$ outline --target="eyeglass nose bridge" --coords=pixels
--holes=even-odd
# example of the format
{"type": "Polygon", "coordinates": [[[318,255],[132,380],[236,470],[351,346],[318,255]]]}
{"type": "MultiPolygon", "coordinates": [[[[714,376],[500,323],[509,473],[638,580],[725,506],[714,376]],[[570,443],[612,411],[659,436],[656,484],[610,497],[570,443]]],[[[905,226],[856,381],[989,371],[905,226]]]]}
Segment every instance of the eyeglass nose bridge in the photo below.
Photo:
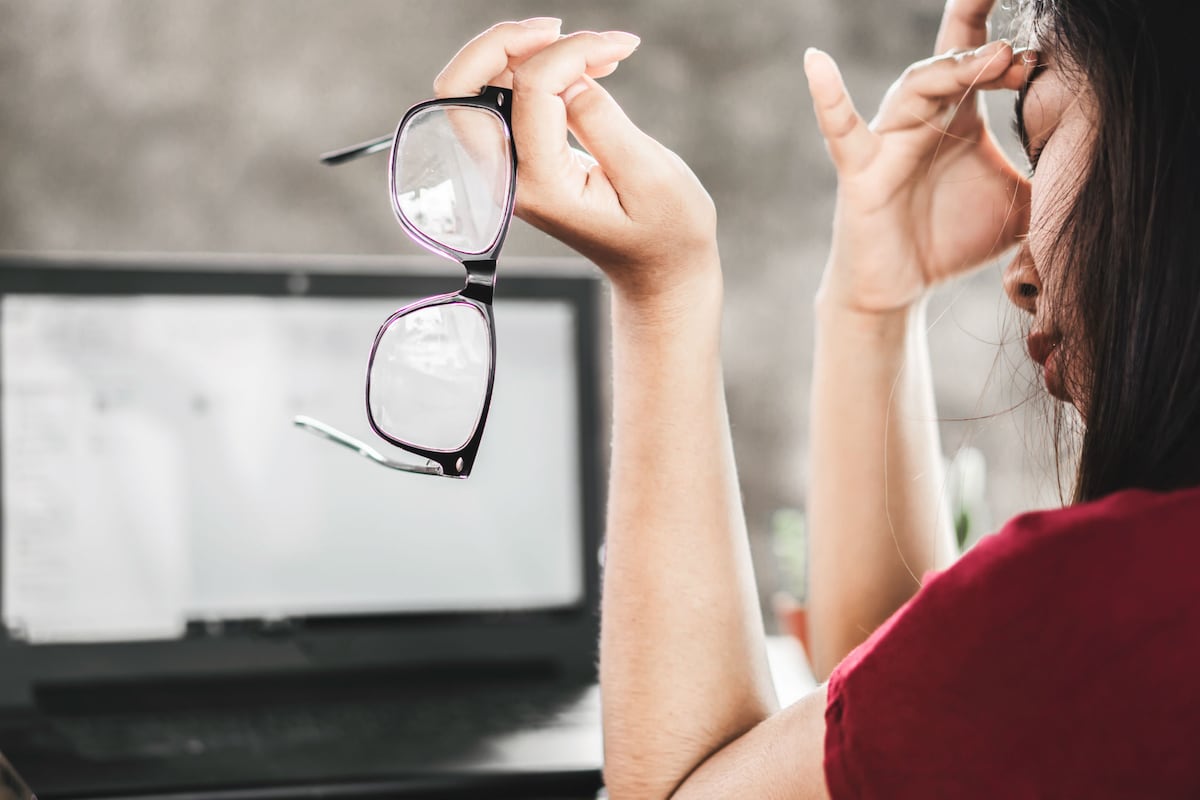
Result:
{"type": "Polygon", "coordinates": [[[497,263],[495,259],[481,259],[462,262],[467,274],[466,283],[461,293],[465,297],[490,305],[493,301],[496,279],[497,263]]]}

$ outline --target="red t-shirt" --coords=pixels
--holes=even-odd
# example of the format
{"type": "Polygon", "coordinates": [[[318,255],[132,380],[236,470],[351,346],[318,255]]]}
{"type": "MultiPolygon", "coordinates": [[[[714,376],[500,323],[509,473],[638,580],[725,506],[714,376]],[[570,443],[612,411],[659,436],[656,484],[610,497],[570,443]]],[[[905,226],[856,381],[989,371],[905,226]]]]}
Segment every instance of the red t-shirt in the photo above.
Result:
{"type": "Polygon", "coordinates": [[[929,579],[917,595],[835,668],[828,685],[825,773],[832,798],[1200,797],[1200,488],[1162,494],[1133,489],[1081,506],[1020,516],[965,554],[953,567],[929,579]]]}

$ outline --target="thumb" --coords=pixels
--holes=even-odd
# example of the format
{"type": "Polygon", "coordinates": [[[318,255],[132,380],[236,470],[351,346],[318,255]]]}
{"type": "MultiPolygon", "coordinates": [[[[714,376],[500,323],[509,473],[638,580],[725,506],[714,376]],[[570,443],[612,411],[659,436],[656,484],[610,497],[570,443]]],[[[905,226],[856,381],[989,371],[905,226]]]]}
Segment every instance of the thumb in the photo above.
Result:
{"type": "Polygon", "coordinates": [[[635,172],[639,172],[639,156],[652,141],[629,118],[610,93],[589,76],[584,75],[563,93],[562,98],[566,105],[568,127],[578,141],[599,164],[615,188],[632,178],[635,172]]]}
{"type": "Polygon", "coordinates": [[[805,53],[804,66],[819,128],[826,141],[832,159],[839,172],[852,174],[861,170],[873,159],[878,149],[878,141],[854,106],[836,64],[828,54],[810,47],[805,53]]]}

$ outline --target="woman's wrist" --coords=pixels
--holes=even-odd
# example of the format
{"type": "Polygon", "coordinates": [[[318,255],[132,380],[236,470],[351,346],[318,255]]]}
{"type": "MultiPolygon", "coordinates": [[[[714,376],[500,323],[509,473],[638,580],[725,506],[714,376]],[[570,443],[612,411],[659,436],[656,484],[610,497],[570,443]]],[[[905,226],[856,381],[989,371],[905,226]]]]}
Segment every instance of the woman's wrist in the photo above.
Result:
{"type": "Polygon", "coordinates": [[[821,288],[814,299],[814,316],[818,332],[833,332],[865,342],[903,341],[914,324],[923,324],[927,302],[924,295],[910,303],[899,307],[883,309],[872,309],[848,302],[821,288]]]}
{"type": "Polygon", "coordinates": [[[623,325],[631,326],[641,333],[671,333],[719,324],[723,299],[723,279],[718,251],[715,242],[711,246],[691,254],[686,261],[671,263],[646,263],[625,267],[617,275],[610,274],[615,318],[623,325]]]}

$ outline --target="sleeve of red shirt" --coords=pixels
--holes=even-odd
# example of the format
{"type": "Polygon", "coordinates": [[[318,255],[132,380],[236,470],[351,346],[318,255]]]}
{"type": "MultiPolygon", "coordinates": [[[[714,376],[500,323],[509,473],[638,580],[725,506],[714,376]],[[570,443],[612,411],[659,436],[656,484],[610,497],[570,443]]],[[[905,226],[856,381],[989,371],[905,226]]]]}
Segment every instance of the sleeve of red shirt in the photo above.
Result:
{"type": "MultiPolygon", "coordinates": [[[[975,547],[947,571],[929,578],[918,594],[837,667],[829,680],[824,768],[831,797],[1144,797],[1155,781],[1147,772],[1196,777],[1194,754],[1200,705],[1195,687],[1197,656],[1194,543],[1187,554],[1157,546],[1151,529],[1127,531],[1131,519],[1156,519],[1153,509],[1146,510],[1147,492],[1084,507],[1022,516],[975,547]],[[1160,686],[1188,686],[1176,698],[1151,696],[1141,688],[1149,680],[1160,686]]],[[[1180,524],[1181,540],[1195,541],[1196,502],[1180,524]]],[[[1177,783],[1168,785],[1167,793],[1176,797],[1177,783]]],[[[1171,530],[1169,519],[1153,527],[1171,530]]]]}

